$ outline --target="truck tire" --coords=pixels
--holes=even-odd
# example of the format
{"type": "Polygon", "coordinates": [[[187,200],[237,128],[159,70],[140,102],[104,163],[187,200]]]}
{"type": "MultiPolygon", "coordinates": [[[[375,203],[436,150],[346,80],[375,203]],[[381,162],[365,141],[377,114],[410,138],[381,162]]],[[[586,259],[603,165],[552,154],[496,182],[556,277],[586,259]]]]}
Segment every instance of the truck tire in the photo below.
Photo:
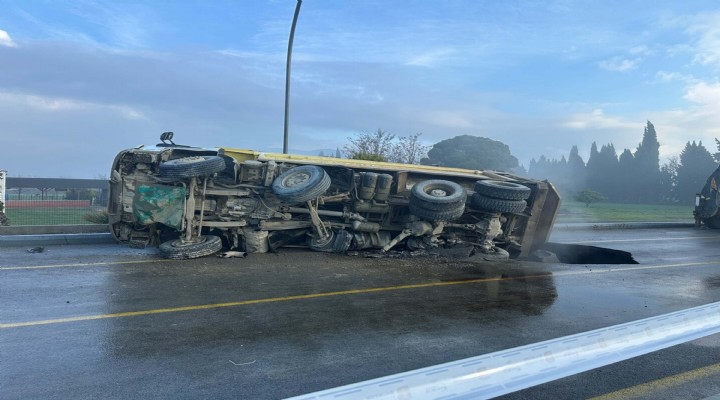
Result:
{"type": "Polygon", "coordinates": [[[272,185],[273,193],[280,199],[286,202],[293,203],[303,203],[321,196],[330,187],[331,181],[329,176],[322,167],[311,165],[306,165],[293,168],[283,173],[276,178],[272,185]]]}
{"type": "Polygon", "coordinates": [[[414,215],[423,220],[431,222],[445,222],[452,221],[459,218],[464,214],[465,208],[464,203],[458,207],[457,205],[452,208],[447,208],[438,210],[422,208],[410,202],[409,206],[410,212],[414,215]]]}
{"type": "Polygon", "coordinates": [[[226,165],[222,157],[215,156],[194,156],[190,157],[186,157],[170,160],[159,165],[159,176],[164,179],[171,180],[177,180],[201,176],[207,176],[224,170],[226,165]]]}
{"type": "Polygon", "coordinates": [[[491,212],[510,213],[521,213],[527,206],[526,200],[506,200],[489,197],[476,193],[471,197],[471,203],[474,208],[491,212]]]}
{"type": "Polygon", "coordinates": [[[193,243],[184,243],[179,239],[172,240],[164,242],[159,246],[159,250],[162,257],[169,259],[193,259],[213,254],[222,249],[222,242],[220,237],[212,235],[200,236],[200,241],[193,243]]]}
{"type": "Polygon", "coordinates": [[[528,187],[518,183],[492,180],[477,180],[474,186],[475,192],[485,196],[498,199],[513,200],[525,200],[531,195],[531,189],[528,187]]]}
{"type": "Polygon", "coordinates": [[[345,230],[339,230],[337,231],[330,231],[331,238],[326,242],[320,244],[312,237],[308,238],[308,245],[312,250],[322,252],[332,252],[339,253],[347,251],[351,244],[353,236],[351,233],[345,230]]]}
{"type": "Polygon", "coordinates": [[[465,203],[467,198],[467,194],[464,188],[455,182],[444,180],[428,180],[417,183],[412,187],[409,200],[409,204],[418,209],[443,211],[460,209],[464,209],[465,203]]]}

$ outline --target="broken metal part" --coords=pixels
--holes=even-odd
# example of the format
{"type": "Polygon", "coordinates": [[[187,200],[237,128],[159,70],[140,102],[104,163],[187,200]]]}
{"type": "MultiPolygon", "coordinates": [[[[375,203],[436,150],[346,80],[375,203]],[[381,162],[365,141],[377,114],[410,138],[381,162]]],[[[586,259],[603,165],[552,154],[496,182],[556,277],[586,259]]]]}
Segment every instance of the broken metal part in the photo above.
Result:
{"type": "Polygon", "coordinates": [[[306,203],[309,211],[313,226],[314,233],[318,240],[322,241],[329,240],[330,233],[326,227],[323,223],[319,216],[315,205],[314,205],[312,200],[308,200],[306,203]]]}
{"type": "MultiPolygon", "coordinates": [[[[315,211],[318,215],[334,217],[338,217],[350,220],[357,221],[365,221],[367,219],[356,213],[345,210],[341,212],[340,211],[318,210],[315,206],[315,211]]],[[[279,209],[292,213],[311,214],[312,212],[308,206],[308,208],[292,207],[282,207],[279,209]]]]}
{"type": "Polygon", "coordinates": [[[435,228],[429,223],[424,221],[416,221],[407,225],[406,229],[405,229],[398,235],[387,244],[383,247],[383,251],[388,251],[404,239],[409,236],[422,236],[431,233],[435,236],[437,230],[442,231],[443,224],[439,222],[435,228]]]}
{"type": "Polygon", "coordinates": [[[205,208],[205,203],[204,199],[206,198],[206,193],[208,177],[203,178],[203,188],[201,206],[199,219],[197,236],[201,236],[201,231],[203,223],[203,219],[205,208]]]}
{"type": "Polygon", "coordinates": [[[185,234],[183,240],[187,242],[192,242],[193,236],[193,223],[195,211],[195,197],[194,193],[197,186],[197,177],[192,177],[188,186],[187,191],[187,197],[185,209],[185,234]]]}

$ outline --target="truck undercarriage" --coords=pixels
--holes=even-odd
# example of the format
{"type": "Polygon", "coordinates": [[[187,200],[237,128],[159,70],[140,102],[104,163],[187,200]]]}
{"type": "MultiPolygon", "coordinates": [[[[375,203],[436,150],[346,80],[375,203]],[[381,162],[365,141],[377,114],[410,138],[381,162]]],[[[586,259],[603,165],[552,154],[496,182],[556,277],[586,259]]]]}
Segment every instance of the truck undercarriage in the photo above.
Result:
{"type": "Polygon", "coordinates": [[[224,248],[256,253],[271,251],[286,245],[304,245],[315,251],[334,252],[371,249],[386,251],[402,246],[414,250],[469,244],[481,253],[493,254],[502,259],[522,257],[547,241],[561,199],[549,182],[525,179],[504,173],[318,157],[307,157],[229,149],[212,150],[161,144],[121,151],[113,163],[110,182],[109,219],[111,230],[116,238],[133,246],[159,245],[160,252],[165,258],[178,259],[194,258],[212,254],[224,248]]]}

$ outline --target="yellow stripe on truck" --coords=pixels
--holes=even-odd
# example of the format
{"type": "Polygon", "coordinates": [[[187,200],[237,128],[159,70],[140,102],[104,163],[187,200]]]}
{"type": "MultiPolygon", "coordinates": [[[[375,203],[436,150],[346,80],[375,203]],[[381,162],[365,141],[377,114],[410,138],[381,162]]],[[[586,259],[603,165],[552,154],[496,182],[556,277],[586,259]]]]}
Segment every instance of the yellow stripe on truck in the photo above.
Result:
{"type": "MultiPolygon", "coordinates": [[[[396,163],[361,160],[313,156],[260,152],[252,150],[224,148],[220,149],[226,155],[232,157],[239,162],[250,160],[287,162],[301,164],[311,164],[323,166],[339,166],[388,171],[407,171],[434,174],[443,174],[457,176],[476,177],[483,177],[497,179],[496,174],[479,170],[434,166],[396,163]]],[[[507,178],[501,177],[498,179],[505,179],[507,178]]]]}

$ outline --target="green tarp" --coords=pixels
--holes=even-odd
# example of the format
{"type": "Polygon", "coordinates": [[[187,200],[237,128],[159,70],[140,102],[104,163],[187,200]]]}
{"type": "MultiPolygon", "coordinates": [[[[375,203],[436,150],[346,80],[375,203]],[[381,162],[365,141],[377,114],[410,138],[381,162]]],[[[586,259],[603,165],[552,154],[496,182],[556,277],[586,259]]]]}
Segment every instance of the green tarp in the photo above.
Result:
{"type": "Polygon", "coordinates": [[[186,191],[184,187],[172,187],[157,185],[138,185],[133,201],[133,209],[134,215],[137,221],[142,224],[149,225],[155,223],[160,223],[177,229],[181,229],[186,191]]]}

